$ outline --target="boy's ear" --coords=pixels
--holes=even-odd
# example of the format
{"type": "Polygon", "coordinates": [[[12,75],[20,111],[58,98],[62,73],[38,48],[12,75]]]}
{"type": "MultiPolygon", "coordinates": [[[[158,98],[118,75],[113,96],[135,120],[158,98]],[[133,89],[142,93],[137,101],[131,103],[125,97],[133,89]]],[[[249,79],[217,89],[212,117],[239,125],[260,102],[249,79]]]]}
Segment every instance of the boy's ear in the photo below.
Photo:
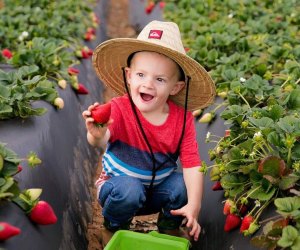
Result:
{"type": "Polygon", "coordinates": [[[130,68],[129,67],[125,67],[125,73],[127,82],[129,85],[131,77],[130,76],[130,68]]]}
{"type": "Polygon", "coordinates": [[[185,82],[183,81],[178,81],[174,86],[170,93],[170,95],[175,95],[181,91],[184,87],[185,86],[185,82]]]}

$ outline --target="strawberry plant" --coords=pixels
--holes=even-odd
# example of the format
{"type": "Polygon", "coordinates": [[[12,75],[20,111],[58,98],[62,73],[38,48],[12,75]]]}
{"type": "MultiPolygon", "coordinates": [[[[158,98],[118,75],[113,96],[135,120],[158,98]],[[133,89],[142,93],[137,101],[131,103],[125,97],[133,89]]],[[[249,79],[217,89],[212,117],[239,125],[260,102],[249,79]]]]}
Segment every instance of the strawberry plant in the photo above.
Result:
{"type": "MultiPolygon", "coordinates": [[[[39,199],[43,189],[35,188],[20,190],[18,181],[14,177],[22,170],[21,161],[27,161],[29,166],[32,168],[42,163],[41,161],[33,151],[29,153],[26,158],[19,158],[15,152],[10,149],[8,149],[4,143],[0,143],[0,201],[13,202],[16,204],[28,215],[29,219],[38,224],[43,225],[48,225],[56,223],[57,218],[51,205],[45,201],[39,199]]],[[[0,240],[6,240],[21,233],[20,229],[5,222],[0,222],[0,240]]]]}
{"type": "MultiPolygon", "coordinates": [[[[300,181],[300,118],[299,114],[300,90],[300,62],[299,31],[300,19],[298,14],[300,6],[287,1],[243,1],[238,3],[234,1],[185,1],[168,0],[164,10],[165,19],[179,24],[188,54],[203,65],[210,73],[216,84],[218,95],[225,99],[223,103],[225,109],[219,113],[227,128],[226,132],[221,131],[221,136],[207,133],[206,142],[214,144],[208,153],[213,164],[208,167],[204,161],[201,171],[209,174],[211,180],[215,183],[214,190],[223,190],[226,200],[223,213],[227,216],[224,231],[231,231],[240,226],[240,232],[246,235],[252,235],[265,224],[262,235],[255,237],[251,240],[256,246],[271,249],[278,247],[294,249],[299,249],[299,212],[298,201],[300,181]],[[272,217],[262,220],[262,216],[267,207],[275,204],[284,218],[276,222],[272,217]]],[[[215,118],[216,109],[203,114],[199,121],[209,123],[215,118]]]]}
{"type": "Polygon", "coordinates": [[[20,170],[20,163],[23,161],[27,161],[30,167],[34,167],[40,164],[41,161],[34,152],[30,152],[25,159],[19,158],[15,152],[9,149],[2,143],[0,143],[0,200],[6,200],[11,201],[16,198],[20,194],[20,190],[18,186],[18,182],[16,181],[15,176],[20,170]]]}
{"type": "Polygon", "coordinates": [[[20,117],[25,118],[34,115],[41,115],[46,112],[46,108],[36,108],[32,106],[33,101],[41,100],[46,101],[53,104],[58,95],[53,82],[49,81],[46,77],[38,74],[39,68],[35,65],[31,66],[25,66],[21,67],[17,70],[13,70],[9,72],[5,72],[0,69],[0,119],[7,119],[15,117],[20,117]]]}

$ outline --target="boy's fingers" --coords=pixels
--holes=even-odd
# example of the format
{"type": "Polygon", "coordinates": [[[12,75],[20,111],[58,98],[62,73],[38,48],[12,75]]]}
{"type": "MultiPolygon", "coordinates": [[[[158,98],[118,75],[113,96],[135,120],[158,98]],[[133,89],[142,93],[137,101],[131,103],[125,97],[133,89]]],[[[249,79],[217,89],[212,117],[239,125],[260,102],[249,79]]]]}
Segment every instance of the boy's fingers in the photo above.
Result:
{"type": "Polygon", "coordinates": [[[90,114],[90,111],[87,110],[82,113],[83,118],[85,118],[85,119],[90,116],[91,112],[90,114]]]}
{"type": "Polygon", "coordinates": [[[175,210],[170,210],[170,213],[173,215],[182,215],[183,214],[181,210],[182,209],[179,209],[175,210]]]}

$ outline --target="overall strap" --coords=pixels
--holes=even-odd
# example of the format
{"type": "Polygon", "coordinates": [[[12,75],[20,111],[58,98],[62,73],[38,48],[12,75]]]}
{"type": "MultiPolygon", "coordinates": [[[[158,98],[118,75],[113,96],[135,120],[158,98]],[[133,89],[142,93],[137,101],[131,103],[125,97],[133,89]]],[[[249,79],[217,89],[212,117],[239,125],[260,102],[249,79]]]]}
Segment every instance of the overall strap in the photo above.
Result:
{"type": "MultiPolygon", "coordinates": [[[[123,74],[123,78],[126,91],[129,97],[130,103],[135,117],[138,123],[139,128],[150,152],[152,161],[152,177],[151,182],[147,191],[147,198],[151,198],[153,189],[154,181],[156,176],[156,172],[164,166],[168,161],[168,160],[165,161],[158,166],[156,168],[156,160],[151,146],[149,142],[140,120],[137,113],[135,105],[129,92],[126,79],[125,68],[122,68],[123,74]]],[[[186,121],[186,117],[188,101],[188,97],[189,87],[190,78],[191,77],[187,76],[185,100],[184,113],[184,119],[183,126],[181,134],[177,148],[175,152],[175,155],[179,156],[180,147],[183,139],[185,129],[186,121]]]]}

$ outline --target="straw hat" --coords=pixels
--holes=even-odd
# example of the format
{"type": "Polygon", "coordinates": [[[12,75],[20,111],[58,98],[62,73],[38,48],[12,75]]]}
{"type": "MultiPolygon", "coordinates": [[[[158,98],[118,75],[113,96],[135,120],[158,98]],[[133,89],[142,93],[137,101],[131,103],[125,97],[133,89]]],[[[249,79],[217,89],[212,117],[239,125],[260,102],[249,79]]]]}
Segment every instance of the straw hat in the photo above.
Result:
{"type": "MultiPolygon", "coordinates": [[[[214,101],[215,91],[215,86],[210,76],[204,68],[197,62],[187,55],[183,46],[179,29],[176,23],[170,22],[153,21],[146,25],[137,38],[118,38],[108,40],[98,45],[93,54],[93,65],[99,78],[109,87],[119,95],[126,94],[123,78],[122,68],[127,66],[127,59],[132,53],[140,51],[151,51],[163,54],[172,59],[181,67],[185,74],[191,78],[190,81],[188,101],[188,110],[193,110],[206,107],[214,101]]],[[[185,86],[178,94],[169,97],[178,105],[184,106],[185,100],[185,86]]]]}

